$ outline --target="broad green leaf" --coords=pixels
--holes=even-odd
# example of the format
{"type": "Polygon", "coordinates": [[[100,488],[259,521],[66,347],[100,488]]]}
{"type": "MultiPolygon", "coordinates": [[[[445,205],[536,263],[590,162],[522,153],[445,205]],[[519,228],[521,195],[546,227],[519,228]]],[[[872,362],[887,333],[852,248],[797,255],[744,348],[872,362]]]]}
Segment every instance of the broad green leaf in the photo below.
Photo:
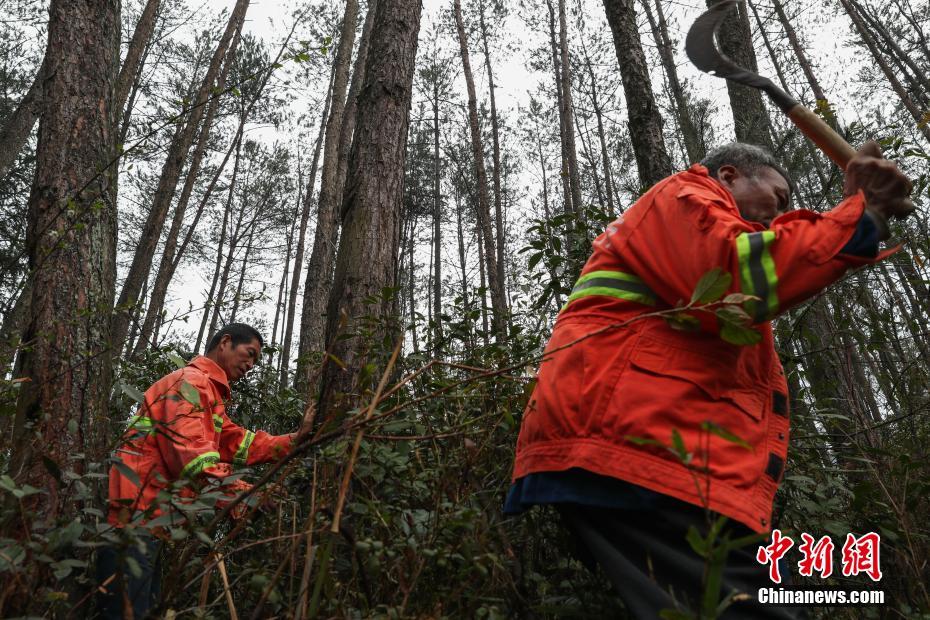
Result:
{"type": "Polygon", "coordinates": [[[182,381],[179,390],[185,400],[196,407],[200,407],[200,393],[195,387],[186,381],[182,381]]]}
{"type": "Polygon", "coordinates": [[[168,354],[168,357],[173,364],[179,369],[186,367],[187,363],[185,360],[175,353],[173,352],[168,354]]]}
{"type": "Polygon", "coordinates": [[[702,430],[704,430],[725,440],[738,445],[750,451],[754,451],[753,447],[746,441],[714,422],[708,420],[701,423],[702,430]]]}
{"type": "Polygon", "coordinates": [[[697,302],[706,304],[720,299],[729,287],[732,281],[732,275],[717,267],[704,274],[698,282],[692,295],[691,299],[691,303],[697,302]]]}
{"type": "Polygon", "coordinates": [[[726,322],[722,326],[720,332],[721,338],[725,341],[735,345],[745,346],[758,344],[762,338],[761,334],[754,329],[726,322]]]}
{"type": "Polygon", "coordinates": [[[125,383],[120,385],[122,391],[133,400],[138,403],[143,403],[144,399],[144,394],[134,387],[125,383]]]}

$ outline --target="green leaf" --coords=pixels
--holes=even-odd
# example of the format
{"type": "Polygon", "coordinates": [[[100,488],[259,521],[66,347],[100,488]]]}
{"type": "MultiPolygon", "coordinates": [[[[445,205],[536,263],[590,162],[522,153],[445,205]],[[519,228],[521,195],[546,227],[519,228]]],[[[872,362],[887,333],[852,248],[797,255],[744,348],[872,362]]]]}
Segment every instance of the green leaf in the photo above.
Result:
{"type": "Polygon", "coordinates": [[[200,401],[200,393],[196,388],[186,381],[182,381],[179,390],[184,399],[191,404],[199,408],[201,404],[200,401]]]}
{"type": "Polygon", "coordinates": [[[748,301],[757,301],[762,299],[757,296],[743,294],[741,293],[732,293],[723,298],[723,303],[730,304],[741,304],[748,301]]]}
{"type": "Polygon", "coordinates": [[[688,457],[688,453],[681,435],[677,429],[672,429],[671,436],[672,434],[672,444],[675,452],[681,460],[685,461],[688,457]]]}
{"type": "Polygon", "coordinates": [[[762,338],[761,334],[754,329],[727,322],[721,327],[720,333],[721,338],[725,341],[735,345],[745,346],[758,344],[762,338]]]}
{"type": "Polygon", "coordinates": [[[692,525],[690,526],[686,536],[686,540],[694,551],[702,557],[705,557],[707,552],[707,544],[703,537],[701,536],[696,527],[692,525]]]}
{"type": "Polygon", "coordinates": [[[169,360],[179,369],[186,367],[187,363],[186,361],[174,352],[170,352],[168,355],[169,360]]]}
{"type": "Polygon", "coordinates": [[[124,463],[121,459],[118,458],[113,461],[113,466],[135,486],[140,488],[141,483],[137,473],[124,463]]]}
{"type": "Polygon", "coordinates": [[[144,402],[144,394],[134,387],[126,384],[120,384],[120,387],[123,393],[124,393],[136,402],[140,404],[144,402]]]}
{"type": "Polygon", "coordinates": [[[738,445],[750,451],[754,451],[754,448],[746,441],[714,422],[708,420],[701,423],[701,429],[709,432],[725,440],[738,445]]]}
{"type": "Polygon", "coordinates": [[[691,298],[691,303],[697,302],[706,304],[720,299],[729,287],[732,281],[732,276],[718,267],[709,271],[703,275],[697,284],[691,298]]]}
{"type": "Polygon", "coordinates": [[[539,252],[530,257],[528,264],[528,270],[532,270],[540,261],[543,258],[544,254],[543,252],[539,252]]]}
{"type": "Polygon", "coordinates": [[[684,313],[675,313],[677,314],[665,315],[664,317],[666,321],[671,328],[679,331],[692,332],[699,331],[700,327],[700,321],[697,317],[684,313]]]}
{"type": "Polygon", "coordinates": [[[626,440],[637,445],[653,445],[660,446],[664,447],[664,444],[657,440],[626,435],[624,438],[626,440]]]}

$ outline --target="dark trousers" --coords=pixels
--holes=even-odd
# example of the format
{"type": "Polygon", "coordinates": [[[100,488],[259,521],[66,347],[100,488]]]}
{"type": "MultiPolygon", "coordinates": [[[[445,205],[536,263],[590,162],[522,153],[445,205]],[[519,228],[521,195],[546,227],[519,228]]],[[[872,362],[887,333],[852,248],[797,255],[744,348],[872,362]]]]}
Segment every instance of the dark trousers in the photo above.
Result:
{"type": "MultiPolygon", "coordinates": [[[[694,525],[702,535],[707,531],[707,520],[703,509],[669,498],[663,498],[662,510],[627,510],[595,507],[576,504],[557,504],[564,522],[578,544],[580,559],[593,571],[595,563],[601,566],[633,617],[647,619],[659,618],[662,609],[676,609],[698,613],[703,599],[702,584],[706,561],[692,549],[686,539],[689,528],[694,525]]],[[[727,619],[786,619],[806,617],[801,609],[761,605],[756,596],[759,588],[774,586],[768,576],[768,567],[758,563],[754,556],[760,542],[745,548],[731,550],[727,557],[718,601],[722,601],[730,592],[737,591],[750,595],[747,599],[734,602],[719,617],[727,619]]],[[[727,525],[733,540],[751,534],[749,529],[730,521],[727,525]]]]}
{"type": "Polygon", "coordinates": [[[97,608],[98,618],[105,620],[121,620],[131,617],[135,620],[142,620],[158,605],[160,598],[161,572],[161,542],[149,535],[137,535],[139,542],[128,542],[124,544],[102,547],[97,553],[97,580],[99,585],[111,580],[104,586],[106,593],[97,593],[97,608]]]}

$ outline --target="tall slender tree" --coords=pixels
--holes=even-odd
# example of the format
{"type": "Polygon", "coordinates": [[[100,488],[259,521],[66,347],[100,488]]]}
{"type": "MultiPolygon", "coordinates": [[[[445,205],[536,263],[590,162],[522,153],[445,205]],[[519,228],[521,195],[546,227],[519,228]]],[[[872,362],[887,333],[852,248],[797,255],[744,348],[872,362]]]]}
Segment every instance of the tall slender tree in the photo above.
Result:
{"type": "Polygon", "coordinates": [[[103,455],[102,441],[109,417],[107,405],[112,374],[109,314],[114,296],[116,217],[113,159],[115,155],[112,99],[118,59],[120,23],[119,0],[68,1],[52,0],[49,10],[47,58],[54,59],[55,70],[48,75],[37,143],[36,174],[30,197],[27,239],[32,296],[29,320],[24,337],[31,347],[23,353],[23,372],[30,380],[22,385],[16,413],[11,474],[15,480],[49,491],[32,497],[31,503],[41,506],[38,518],[51,522],[71,510],[64,481],[54,470],[82,470],[83,462],[73,458],[80,453],[93,460],[103,455]]]}
{"type": "Polygon", "coordinates": [[[366,80],[358,99],[358,122],[350,156],[343,209],[342,230],[327,314],[327,341],[334,355],[343,361],[345,369],[335,364],[326,365],[318,415],[326,416],[338,395],[358,393],[362,360],[359,353],[365,346],[392,333],[386,323],[393,314],[394,303],[384,298],[384,290],[396,284],[395,263],[399,242],[398,224],[403,197],[404,166],[416,51],[422,5],[419,0],[378,0],[366,62],[366,80]],[[359,320],[364,316],[375,318],[373,339],[366,342],[358,337],[364,326],[359,320]],[[350,334],[351,338],[336,338],[341,334],[350,334]]]}
{"type": "Polygon", "coordinates": [[[235,46],[239,39],[238,35],[245,18],[249,0],[237,0],[225,30],[212,57],[208,68],[185,120],[181,120],[182,127],[175,135],[168,149],[168,154],[164,164],[148,215],[140,233],[139,241],[117,303],[117,311],[114,316],[112,338],[120,347],[127,336],[130,318],[130,310],[138,304],[142,283],[145,279],[171,203],[185,161],[197,130],[204,115],[209,98],[214,95],[213,88],[227,52],[235,55],[235,46]]]}
{"type": "Polygon", "coordinates": [[[502,334],[505,324],[504,317],[507,311],[503,282],[499,278],[496,256],[496,251],[490,218],[490,200],[484,154],[483,142],[479,125],[476,90],[470,61],[467,36],[462,16],[461,0],[454,0],[453,5],[454,17],[458,34],[460,53],[468,96],[468,114],[473,162],[478,196],[477,214],[483,240],[484,263],[487,267],[487,274],[490,290],[495,331],[502,334]]]}
{"type": "Polygon", "coordinates": [[[358,9],[358,0],[347,0],[334,65],[330,110],[326,129],[316,227],[314,233],[314,240],[307,268],[301,317],[301,337],[298,351],[300,359],[297,380],[299,390],[316,388],[308,385],[310,367],[306,362],[308,354],[322,349],[325,335],[325,310],[332,284],[332,273],[336,255],[335,251],[339,232],[339,214],[342,196],[339,174],[339,155],[352,54],[357,29],[358,9]]]}
{"type": "MultiPolygon", "coordinates": [[[[726,84],[734,120],[735,135],[738,141],[749,142],[774,151],[771,124],[760,90],[727,80],[726,84]]],[[[752,38],[748,15],[744,1],[740,2],[723,21],[717,35],[721,51],[741,66],[753,71],[758,71],[756,57],[752,42],[752,38]]],[[[707,7],[711,7],[724,0],[707,0],[707,7]]]]}
{"type": "Polygon", "coordinates": [[[672,173],[671,161],[665,146],[662,129],[662,119],[654,97],[645,56],[640,39],[633,0],[603,0],[608,22],[612,32],[624,90],[629,120],[628,124],[641,184],[644,188],[651,186],[672,173]]]}

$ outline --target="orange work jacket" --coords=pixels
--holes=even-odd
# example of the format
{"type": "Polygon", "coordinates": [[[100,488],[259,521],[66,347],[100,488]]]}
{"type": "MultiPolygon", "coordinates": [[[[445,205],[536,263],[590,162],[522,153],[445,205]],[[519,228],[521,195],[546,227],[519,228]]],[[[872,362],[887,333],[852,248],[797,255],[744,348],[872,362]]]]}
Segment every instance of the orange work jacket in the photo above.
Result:
{"type": "Polygon", "coordinates": [[[743,219],[731,194],[700,165],[659,182],[594,240],[592,254],[557,320],[538,373],[538,382],[524,412],[516,453],[513,480],[533,473],[578,468],[623,480],[719,512],[761,533],[770,530],[773,498],[783,473],[788,448],[789,420],[787,385],[781,364],[775,352],[770,320],[814,295],[854,267],[876,262],[897,250],[889,250],[872,259],[839,253],[855,232],[865,206],[862,194],[850,197],[826,214],[797,209],[777,217],[769,228],[743,219]],[[716,316],[706,312],[699,332],[674,331],[663,318],[647,317],[585,339],[593,331],[689,300],[700,278],[715,267],[733,274],[730,290],[761,298],[745,305],[762,337],[754,346],[734,346],[720,339],[716,316]]]}
{"type": "MultiPolygon", "coordinates": [[[[115,455],[135,476],[128,475],[121,467],[114,465],[109,472],[109,523],[116,525],[127,523],[140,511],[151,517],[158,513],[157,500],[158,493],[176,480],[222,479],[233,473],[235,467],[264,463],[279,459],[290,451],[294,434],[274,436],[262,431],[252,432],[234,424],[226,414],[225,402],[231,396],[226,372],[208,357],[198,356],[186,366],[161,378],[144,393],[144,402],[131,422],[115,455]]],[[[245,486],[241,481],[232,488],[245,486]]]]}

